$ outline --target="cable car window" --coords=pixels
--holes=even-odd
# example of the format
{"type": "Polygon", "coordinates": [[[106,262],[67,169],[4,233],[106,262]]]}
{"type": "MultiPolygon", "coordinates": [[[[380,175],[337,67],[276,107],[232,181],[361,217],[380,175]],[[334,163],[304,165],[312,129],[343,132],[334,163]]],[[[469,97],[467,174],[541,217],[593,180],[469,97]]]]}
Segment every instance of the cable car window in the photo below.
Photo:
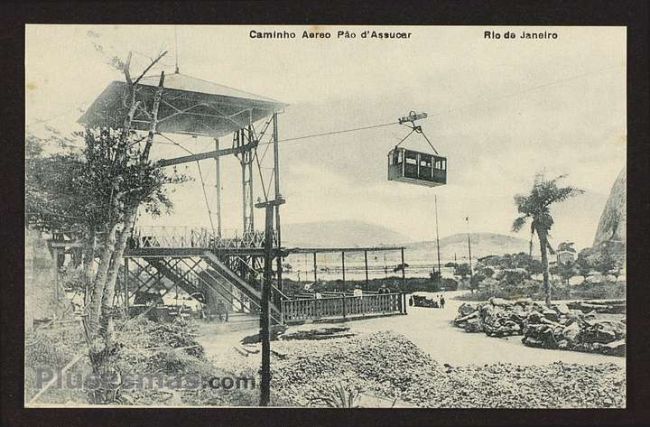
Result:
{"type": "Polygon", "coordinates": [[[406,157],[406,163],[409,164],[415,164],[413,165],[417,164],[417,162],[415,158],[406,157]]]}

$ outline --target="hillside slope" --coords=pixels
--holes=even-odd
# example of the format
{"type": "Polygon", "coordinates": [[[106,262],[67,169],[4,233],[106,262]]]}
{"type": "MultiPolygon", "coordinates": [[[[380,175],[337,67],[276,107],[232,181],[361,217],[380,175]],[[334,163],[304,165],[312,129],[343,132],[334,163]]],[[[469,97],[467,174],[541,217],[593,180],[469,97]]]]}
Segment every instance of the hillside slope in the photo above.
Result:
{"type": "MultiPolygon", "coordinates": [[[[489,255],[501,255],[509,253],[528,252],[528,242],[524,239],[511,236],[494,233],[482,232],[482,233],[471,233],[471,242],[472,258],[475,259],[489,255]]],[[[462,233],[460,234],[455,234],[440,239],[440,245],[441,259],[445,262],[454,259],[454,255],[459,260],[468,259],[468,251],[467,234],[462,233]]],[[[435,241],[425,241],[407,245],[407,247],[412,254],[419,253],[424,257],[428,254],[435,254],[436,250],[436,246],[435,241]]]]}
{"type": "Polygon", "coordinates": [[[386,227],[367,223],[360,221],[328,221],[326,222],[319,222],[288,224],[282,224],[282,245],[288,247],[346,247],[399,245],[412,241],[408,237],[386,227]]]}

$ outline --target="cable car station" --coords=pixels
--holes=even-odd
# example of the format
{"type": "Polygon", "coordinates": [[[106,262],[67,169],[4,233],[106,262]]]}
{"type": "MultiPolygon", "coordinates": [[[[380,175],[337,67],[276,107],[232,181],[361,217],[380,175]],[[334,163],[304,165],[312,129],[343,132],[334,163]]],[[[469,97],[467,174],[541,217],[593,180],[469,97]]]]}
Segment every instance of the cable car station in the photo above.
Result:
{"type": "MultiPolygon", "coordinates": [[[[155,121],[156,135],[184,148],[169,135],[180,134],[214,140],[215,151],[159,160],[158,165],[165,167],[186,163],[213,160],[216,171],[216,228],[210,219],[210,228],[192,229],[181,227],[136,227],[124,257],[116,298],[130,313],[143,293],[155,293],[159,302],[166,293],[181,290],[201,302],[219,299],[226,302],[232,311],[255,316],[264,311],[264,281],[270,282],[269,302],[270,322],[279,324],[371,315],[407,314],[403,294],[374,294],[368,291],[361,299],[347,291],[312,302],[299,295],[287,295],[283,286],[282,259],[292,253],[314,254],[314,281],[316,277],[315,253],[341,253],[343,280],[345,286],[345,254],[362,251],[365,255],[366,279],[368,275],[367,252],[393,250],[401,251],[401,261],[404,266],[404,247],[328,248],[287,248],[282,246],[280,214],[280,205],[284,203],[280,190],[278,113],[282,112],[286,104],[264,97],[181,74],[177,71],[165,80],[159,108],[154,115],[146,107],[154,102],[157,77],[143,78],[136,86],[137,107],[132,119],[134,130],[147,131],[155,121]],[[227,236],[222,232],[221,177],[223,171],[220,158],[235,155],[241,165],[242,223],[241,233],[227,236]],[[258,147],[272,148],[272,168],[263,168],[258,153],[258,147]],[[254,207],[266,207],[265,231],[256,228],[254,207]],[[264,199],[253,202],[253,188],[259,185],[264,199]],[[232,145],[224,148],[219,139],[232,133],[232,145]],[[264,268],[269,259],[274,266],[268,276],[264,268]],[[272,175],[265,182],[263,172],[269,169],[272,175]]],[[[388,155],[388,180],[434,187],[446,184],[447,161],[437,153],[415,121],[426,117],[426,113],[412,112],[394,124],[408,125],[412,130],[388,155]],[[413,132],[421,135],[430,143],[435,155],[399,147],[413,132]]],[[[85,126],[117,128],[124,116],[124,82],[112,82],[99,96],[80,120],[85,126]]],[[[79,245],[72,239],[59,239],[50,246],[57,254],[66,253],[79,245]]]]}

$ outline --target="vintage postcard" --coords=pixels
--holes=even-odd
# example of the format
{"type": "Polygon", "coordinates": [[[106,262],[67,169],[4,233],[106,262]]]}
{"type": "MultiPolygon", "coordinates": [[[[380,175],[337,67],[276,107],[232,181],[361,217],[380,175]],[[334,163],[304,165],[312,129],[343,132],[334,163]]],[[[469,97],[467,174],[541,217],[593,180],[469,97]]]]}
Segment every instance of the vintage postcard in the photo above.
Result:
{"type": "Polygon", "coordinates": [[[31,24],[25,26],[25,407],[126,407],[547,408],[626,408],[626,27],[528,26],[71,25],[31,24]]]}

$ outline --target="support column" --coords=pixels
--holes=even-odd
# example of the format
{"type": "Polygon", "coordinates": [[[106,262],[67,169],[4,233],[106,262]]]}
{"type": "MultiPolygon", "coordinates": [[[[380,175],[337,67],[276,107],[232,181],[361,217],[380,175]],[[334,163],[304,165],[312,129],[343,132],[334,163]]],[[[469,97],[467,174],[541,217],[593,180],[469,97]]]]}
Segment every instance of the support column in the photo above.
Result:
{"type": "Polygon", "coordinates": [[[366,289],[367,291],[369,286],[368,267],[368,263],[367,250],[364,250],[364,257],[365,273],[365,277],[366,289]]]}
{"type": "MultiPolygon", "coordinates": [[[[253,201],[252,153],[250,147],[249,148],[241,152],[240,162],[242,169],[242,193],[243,215],[243,233],[254,232],[254,226],[253,201]]],[[[234,134],[234,143],[235,147],[240,147],[251,140],[250,129],[241,129],[234,134]],[[246,131],[250,132],[248,136],[246,136],[246,131]]]]}
{"type": "MultiPolygon", "coordinates": [[[[277,113],[273,113],[273,130],[274,174],[274,188],[275,200],[280,199],[280,185],[279,162],[279,143],[278,132],[277,113]]],[[[280,205],[275,205],[275,228],[277,236],[277,244],[278,250],[281,246],[281,233],[280,210],[280,205]]],[[[282,277],[282,257],[278,255],[276,269],[277,273],[278,287],[280,291],[284,291],[282,277]]]]}
{"type": "Polygon", "coordinates": [[[315,251],[313,254],[313,259],[314,277],[314,283],[318,282],[317,281],[317,255],[315,251]]]}
{"type": "MultiPolygon", "coordinates": [[[[216,189],[216,203],[217,225],[217,236],[221,239],[222,233],[221,208],[221,184],[220,161],[220,156],[216,155],[215,159],[216,183],[215,181],[216,189]]],[[[215,138],[215,150],[218,152],[220,148],[219,138],[215,138]]]]}
{"type": "Polygon", "coordinates": [[[123,265],[124,270],[124,304],[126,312],[127,317],[129,313],[129,289],[128,285],[129,271],[129,258],[124,257],[124,267],[123,265]]]}
{"type": "Polygon", "coordinates": [[[404,248],[401,248],[401,255],[402,273],[402,284],[404,290],[406,285],[405,274],[405,265],[404,248]]]}
{"type": "Polygon", "coordinates": [[[59,297],[59,252],[58,248],[53,248],[54,270],[54,275],[53,279],[54,283],[54,295],[55,301],[59,302],[58,301],[59,297]]]}
{"type": "Polygon", "coordinates": [[[260,406],[268,406],[270,402],[270,384],[271,380],[270,359],[270,304],[272,269],[272,258],[273,244],[272,240],[273,226],[273,205],[267,204],[265,210],[265,232],[264,255],[264,272],[262,286],[260,322],[260,337],[262,345],[262,362],[261,371],[260,406]]]}
{"type": "MultiPolygon", "coordinates": [[[[402,289],[400,293],[400,298],[404,299],[405,297],[406,288],[405,271],[405,265],[404,248],[401,248],[401,253],[402,275],[402,289]]],[[[404,314],[406,313],[405,308],[405,304],[402,304],[402,309],[403,309],[402,313],[404,314]]]]}
{"type": "Polygon", "coordinates": [[[345,252],[343,251],[341,252],[342,270],[343,288],[343,292],[345,292],[346,288],[345,266],[345,252]]]}
{"type": "Polygon", "coordinates": [[[270,402],[270,384],[271,380],[270,357],[270,326],[271,322],[270,307],[270,300],[271,294],[273,261],[275,256],[279,256],[279,253],[274,253],[275,249],[273,243],[273,227],[274,207],[285,202],[280,198],[272,201],[260,202],[254,205],[259,208],[265,208],[265,229],[264,252],[264,272],[262,285],[260,325],[260,339],[262,343],[262,356],[261,377],[260,406],[267,406],[270,402]]]}

